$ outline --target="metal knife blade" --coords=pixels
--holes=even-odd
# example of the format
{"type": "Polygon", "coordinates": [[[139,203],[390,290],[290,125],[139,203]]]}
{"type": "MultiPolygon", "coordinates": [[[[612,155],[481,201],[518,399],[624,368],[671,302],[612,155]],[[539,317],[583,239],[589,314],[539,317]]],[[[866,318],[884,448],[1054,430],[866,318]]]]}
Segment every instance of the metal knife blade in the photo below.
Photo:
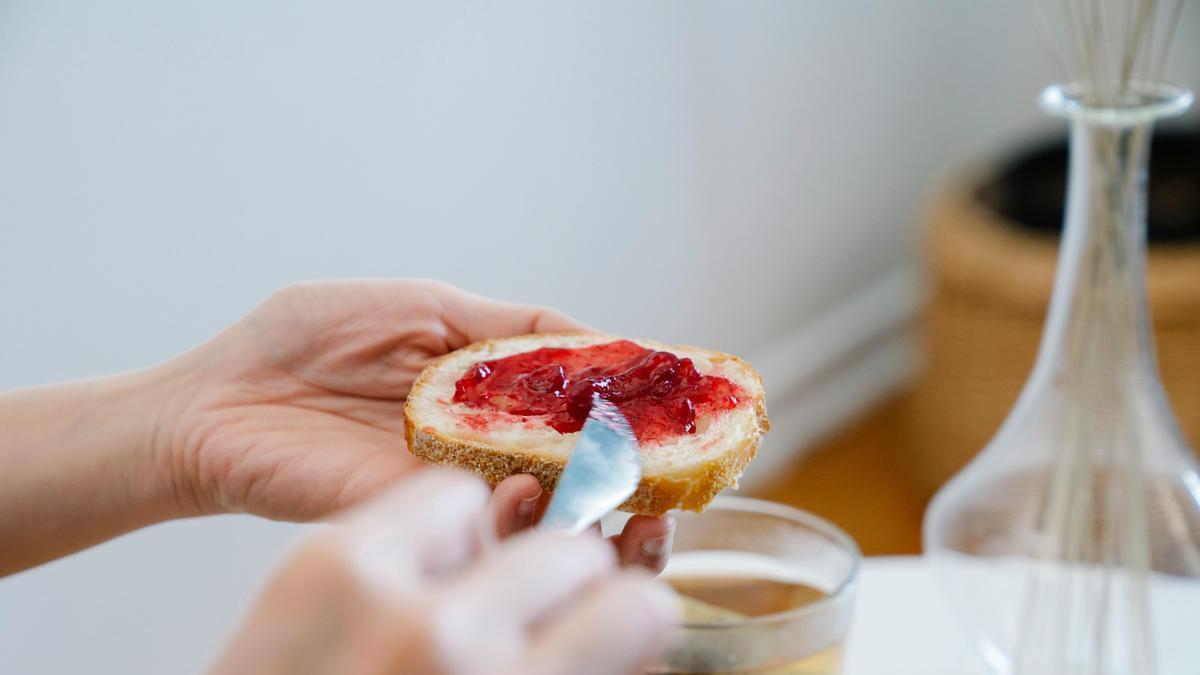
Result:
{"type": "Polygon", "coordinates": [[[642,474],[641,459],[636,439],[625,417],[615,405],[593,394],[593,405],[575,446],[539,525],[538,529],[578,533],[594,524],[629,498],[635,491],[642,474]]]}

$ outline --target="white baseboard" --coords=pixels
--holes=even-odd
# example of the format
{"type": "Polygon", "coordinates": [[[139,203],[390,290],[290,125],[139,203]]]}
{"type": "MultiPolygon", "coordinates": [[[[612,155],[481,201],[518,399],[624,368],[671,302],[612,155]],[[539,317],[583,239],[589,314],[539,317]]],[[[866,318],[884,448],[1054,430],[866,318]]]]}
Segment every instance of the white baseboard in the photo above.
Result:
{"type": "Polygon", "coordinates": [[[772,429],[758,455],[740,482],[745,487],[762,485],[800,457],[811,443],[839,426],[906,381],[913,371],[915,361],[910,329],[918,298],[917,276],[912,266],[904,265],[886,273],[867,286],[764,350],[750,362],[763,374],[772,429]]]}

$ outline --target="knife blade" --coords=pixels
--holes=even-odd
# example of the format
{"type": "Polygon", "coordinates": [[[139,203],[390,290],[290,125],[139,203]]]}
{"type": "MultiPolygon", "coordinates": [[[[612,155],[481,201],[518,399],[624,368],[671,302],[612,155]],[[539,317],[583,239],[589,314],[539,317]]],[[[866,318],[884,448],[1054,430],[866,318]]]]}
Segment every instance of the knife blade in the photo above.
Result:
{"type": "Polygon", "coordinates": [[[640,453],[636,439],[626,418],[614,404],[593,394],[592,407],[539,525],[538,529],[576,533],[580,533],[625,502],[635,491],[642,474],[640,453]]]}

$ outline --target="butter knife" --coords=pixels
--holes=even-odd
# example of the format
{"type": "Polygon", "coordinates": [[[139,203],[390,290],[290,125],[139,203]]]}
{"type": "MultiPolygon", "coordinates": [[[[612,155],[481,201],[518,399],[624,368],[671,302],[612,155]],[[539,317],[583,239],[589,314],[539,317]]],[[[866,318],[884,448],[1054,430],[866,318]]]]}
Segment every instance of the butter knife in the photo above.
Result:
{"type": "Polygon", "coordinates": [[[585,530],[622,504],[634,493],[642,475],[640,455],[636,439],[626,418],[614,404],[593,394],[592,407],[539,525],[539,529],[577,534],[585,530]]]}

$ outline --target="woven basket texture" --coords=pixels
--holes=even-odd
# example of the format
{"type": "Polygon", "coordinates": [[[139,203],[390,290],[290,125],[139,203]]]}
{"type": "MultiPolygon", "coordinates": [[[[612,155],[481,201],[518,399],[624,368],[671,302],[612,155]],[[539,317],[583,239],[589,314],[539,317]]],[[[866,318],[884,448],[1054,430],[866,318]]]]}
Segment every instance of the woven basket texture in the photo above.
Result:
{"type": "MultiPolygon", "coordinates": [[[[928,296],[920,320],[923,365],[906,401],[902,452],[909,458],[910,479],[929,496],[986,445],[1010,410],[1033,365],[1054,279],[1058,240],[1021,230],[975,200],[977,180],[966,180],[940,194],[932,204],[924,233],[928,296]]],[[[1148,255],[1147,289],[1154,325],[1160,371],[1174,411],[1192,448],[1200,448],[1200,246],[1196,245],[1152,246],[1148,255]]]]}

